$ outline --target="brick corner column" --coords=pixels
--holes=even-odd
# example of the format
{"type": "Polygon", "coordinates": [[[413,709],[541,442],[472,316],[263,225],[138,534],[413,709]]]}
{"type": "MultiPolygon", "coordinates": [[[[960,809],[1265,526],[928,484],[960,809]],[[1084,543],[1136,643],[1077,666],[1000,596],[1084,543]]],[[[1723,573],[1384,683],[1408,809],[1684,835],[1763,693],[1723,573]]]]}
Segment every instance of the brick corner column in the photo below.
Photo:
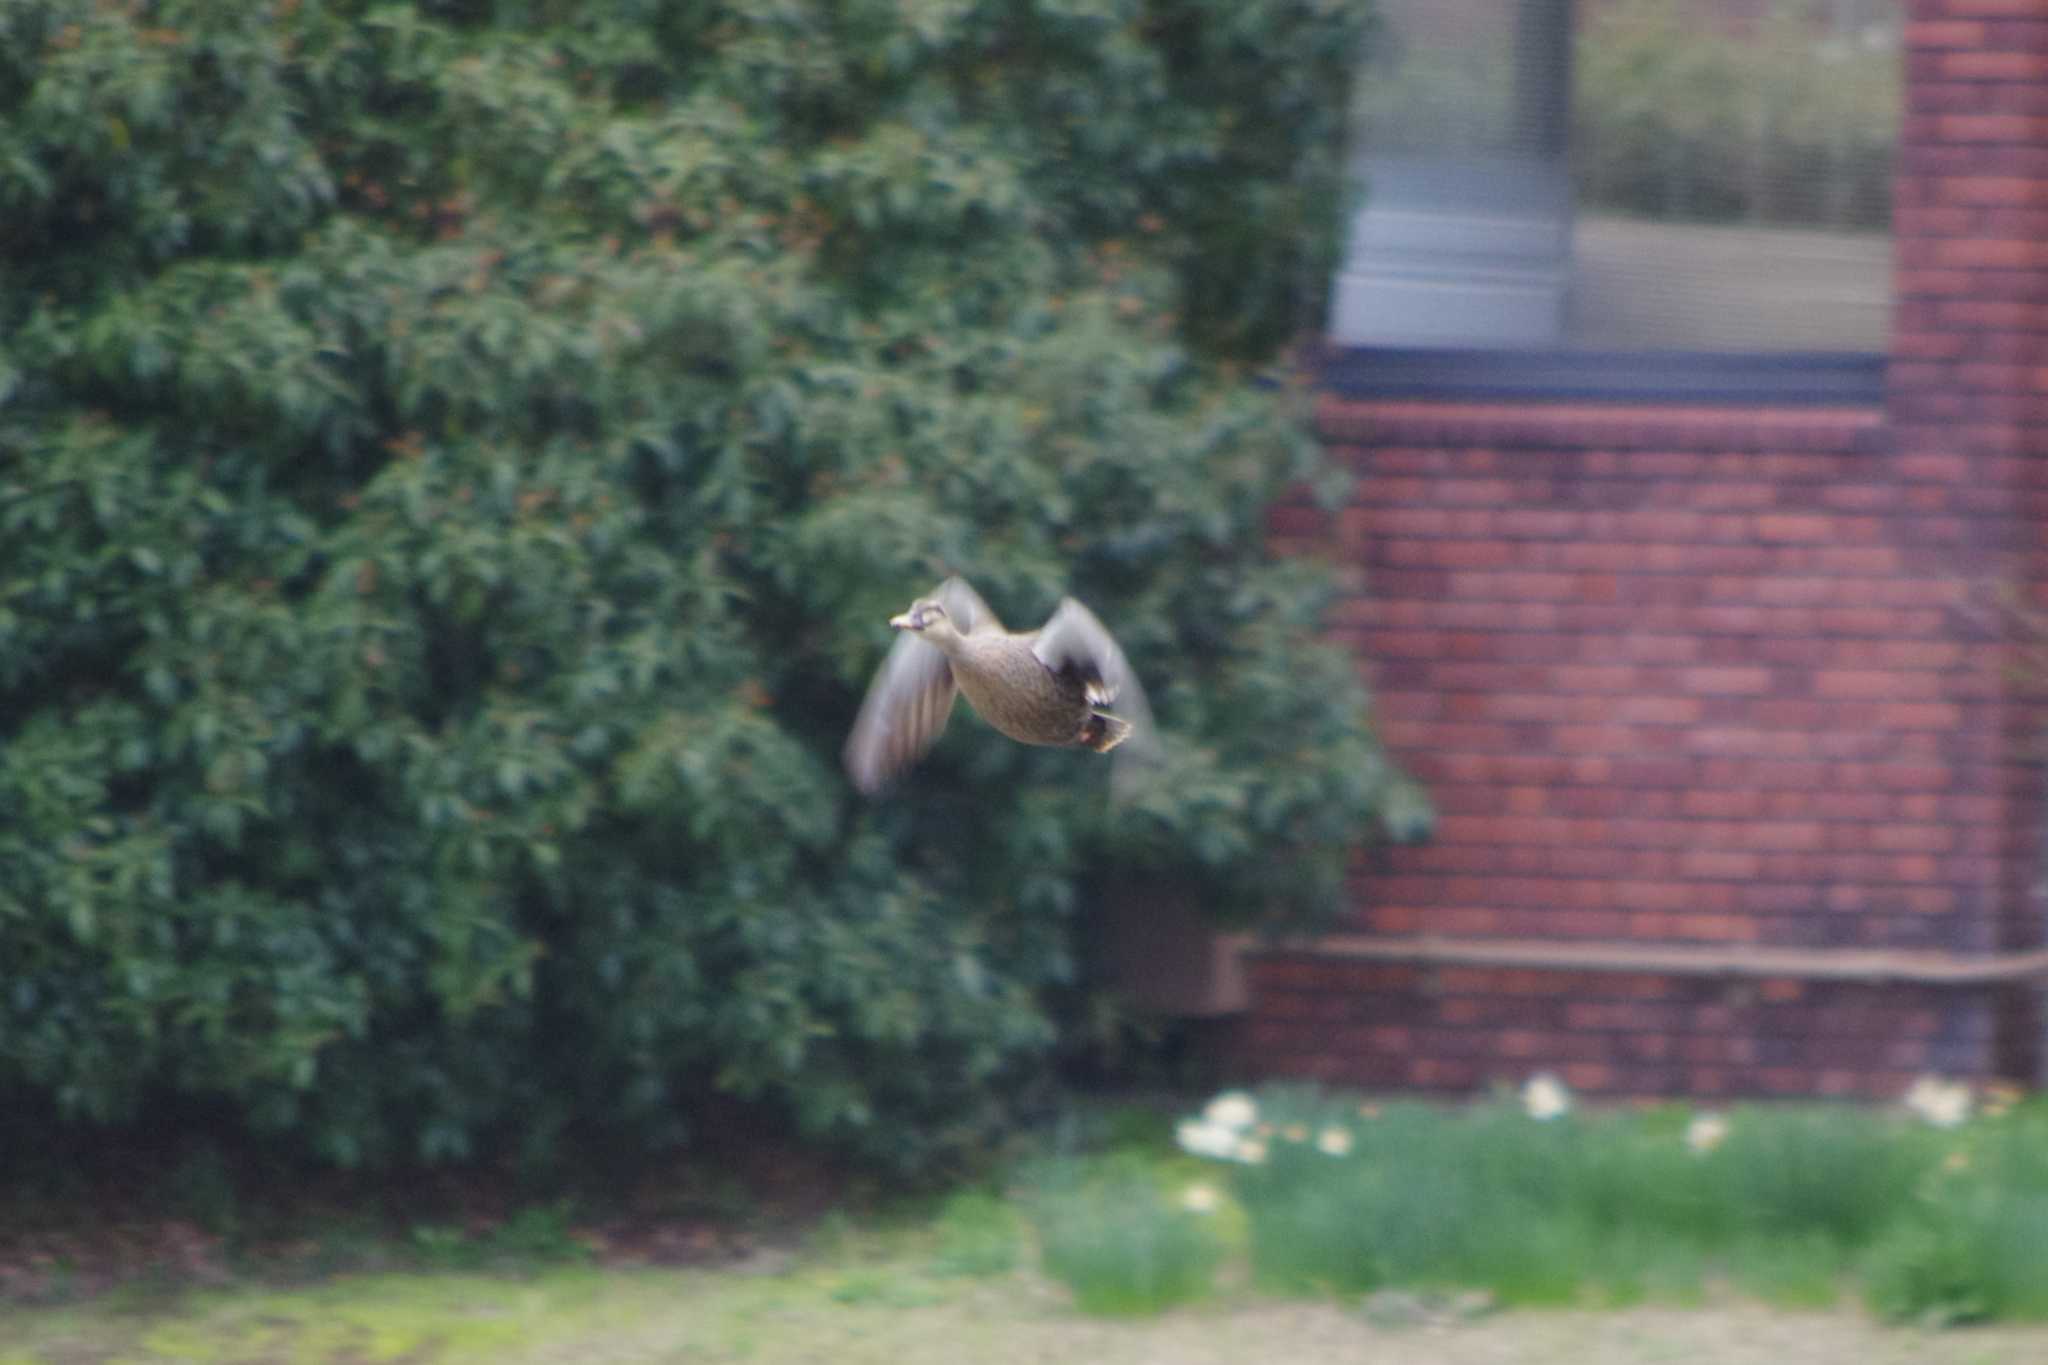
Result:
{"type": "MultiPolygon", "coordinates": [[[[1948,870],[1963,904],[1951,948],[1971,952],[2038,946],[2048,925],[2039,887],[2043,874],[2044,695],[2048,678],[2028,679],[2024,665],[2026,637],[2048,626],[2048,310],[2048,0],[1905,0],[1904,104],[1895,188],[1896,309],[1887,403],[1907,537],[1920,540],[1917,568],[1952,588],[1951,621],[1965,660],[1948,681],[1962,720],[1948,740],[1952,817],[1965,831],[1948,870]]],[[[2015,988],[1987,1004],[1998,1021],[1992,1065],[2009,1075],[2041,1079],[2039,991],[2015,988]]]]}

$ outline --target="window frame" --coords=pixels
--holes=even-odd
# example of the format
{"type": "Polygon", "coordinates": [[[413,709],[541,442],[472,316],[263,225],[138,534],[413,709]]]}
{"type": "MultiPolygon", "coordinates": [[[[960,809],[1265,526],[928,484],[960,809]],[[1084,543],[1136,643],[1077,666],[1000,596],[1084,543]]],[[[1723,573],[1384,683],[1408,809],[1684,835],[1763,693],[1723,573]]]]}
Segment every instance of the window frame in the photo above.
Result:
{"type": "Polygon", "coordinates": [[[1663,404],[1810,406],[1873,406],[1883,403],[1889,354],[1881,351],[1603,351],[1349,345],[1324,340],[1306,357],[1323,390],[1345,398],[1495,401],[1576,401],[1663,404]]]}
{"type": "MultiPolygon", "coordinates": [[[[1463,342],[1337,341],[1327,323],[1306,359],[1326,391],[1347,398],[1492,401],[1571,401],[1710,405],[1881,406],[1897,328],[1896,223],[1892,230],[1893,277],[1887,291],[1888,321],[1881,349],[1598,349],[1514,342],[1463,342]]],[[[1527,25],[1539,16],[1575,27],[1579,0],[1523,0],[1517,9],[1520,45],[1531,41],[1527,25]]],[[[1352,209],[1344,228],[1345,247],[1325,288],[1328,305],[1334,309],[1337,281],[1351,260],[1360,209],[1352,209]]],[[[1578,74],[1567,39],[1563,52],[1549,55],[1563,79],[1564,108],[1578,74]]],[[[1569,168],[1572,150],[1568,142],[1535,147],[1569,168]]],[[[1568,137],[1569,116],[1561,112],[1542,123],[1550,135],[1568,137]]],[[[1350,157],[1359,164],[1370,159],[1369,149],[1353,148],[1350,157]]],[[[1578,212],[1575,189],[1566,219],[1578,212]]]]}

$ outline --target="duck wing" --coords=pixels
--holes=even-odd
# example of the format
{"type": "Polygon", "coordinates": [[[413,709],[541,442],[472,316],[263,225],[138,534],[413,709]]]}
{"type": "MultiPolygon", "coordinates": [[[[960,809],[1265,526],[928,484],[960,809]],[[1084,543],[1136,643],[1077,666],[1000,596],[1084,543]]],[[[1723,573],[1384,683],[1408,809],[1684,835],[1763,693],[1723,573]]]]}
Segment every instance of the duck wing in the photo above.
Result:
{"type": "MultiPolygon", "coordinates": [[[[943,734],[958,690],[946,654],[908,631],[900,632],[873,679],[845,746],[842,760],[856,788],[868,796],[877,793],[892,777],[920,759],[943,734]]],[[[956,628],[964,634],[987,628],[1001,629],[1000,621],[965,580],[955,576],[944,581],[927,596],[938,598],[956,628]]]]}
{"type": "Polygon", "coordinates": [[[1117,750],[1116,786],[1127,787],[1132,759],[1144,763],[1160,758],[1159,740],[1145,692],[1115,638],[1089,609],[1073,597],[1063,598],[1049,619],[1033,636],[1032,652],[1050,670],[1075,676],[1082,684],[1090,705],[1109,710],[1130,723],[1133,733],[1117,750]]]}
{"type": "Polygon", "coordinates": [[[943,580],[928,596],[939,600],[944,607],[947,615],[962,635],[985,629],[1003,630],[1002,623],[985,601],[963,578],[956,575],[943,580]]]}

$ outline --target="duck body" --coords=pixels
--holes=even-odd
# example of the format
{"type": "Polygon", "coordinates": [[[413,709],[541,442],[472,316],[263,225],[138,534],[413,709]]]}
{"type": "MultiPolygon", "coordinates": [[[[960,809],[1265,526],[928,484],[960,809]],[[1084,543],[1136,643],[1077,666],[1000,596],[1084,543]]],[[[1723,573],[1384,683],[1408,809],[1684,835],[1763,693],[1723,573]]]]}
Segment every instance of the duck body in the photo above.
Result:
{"type": "Polygon", "coordinates": [[[984,631],[968,637],[955,636],[951,648],[945,649],[956,687],[976,712],[995,729],[1017,742],[1045,746],[1083,746],[1105,751],[1117,741],[1101,742],[1110,728],[1104,722],[1116,720],[1118,741],[1128,733],[1128,722],[1099,713],[1077,671],[1055,671],[1038,658],[1031,648],[1037,634],[984,631]]]}
{"type": "Polygon", "coordinates": [[[1141,731],[1149,740],[1150,720],[1143,693],[1113,638],[1089,610],[1073,598],[1064,598],[1043,627],[1031,632],[1007,632],[971,587],[958,577],[949,579],[889,623],[900,635],[877,673],[846,746],[845,764],[857,788],[872,794],[924,754],[942,733],[956,692],[997,731],[1021,743],[1109,752],[1141,731]]]}

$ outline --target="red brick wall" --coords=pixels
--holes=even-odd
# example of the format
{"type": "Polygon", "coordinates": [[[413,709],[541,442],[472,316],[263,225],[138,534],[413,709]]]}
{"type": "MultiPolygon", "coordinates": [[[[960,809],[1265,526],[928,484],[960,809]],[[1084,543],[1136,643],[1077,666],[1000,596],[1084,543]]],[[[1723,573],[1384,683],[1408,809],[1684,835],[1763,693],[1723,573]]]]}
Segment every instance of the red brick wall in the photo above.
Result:
{"type": "MultiPolygon", "coordinates": [[[[2010,813],[1977,761],[2003,712],[1993,636],[1984,629],[1970,515],[1928,504],[1963,481],[1954,457],[1893,453],[1883,412],[1358,402],[1328,398],[1321,413],[1325,437],[1359,475],[1351,501],[1330,521],[1303,507],[1281,512],[1277,529],[1315,542],[1362,572],[1364,590],[1340,603],[1331,627],[1364,661],[1387,743],[1432,792],[1441,820],[1431,844],[1390,851],[1359,877],[1354,928],[1374,935],[1959,950],[1999,947],[1999,884],[2010,813]]],[[[1892,1092],[1921,1069],[1983,1075],[2000,1069],[1994,997],[1950,989],[1367,964],[1297,954],[1254,958],[1251,1045],[1265,1069],[1368,1085],[1466,1088],[1547,1065],[1581,1088],[1628,1092],[1892,1092]]]]}
{"type": "Polygon", "coordinates": [[[1983,1075],[1999,1022],[1991,1010],[1958,1002],[1943,988],[1804,982],[1786,978],[1736,982],[1647,974],[1475,969],[1347,962],[1307,952],[1258,957],[1250,963],[1258,1007],[1246,1034],[1258,1070],[1369,1090],[1469,1091],[1494,1082],[1517,1083],[1538,1069],[1553,1070],[1575,1089],[1592,1094],[1891,1096],[1918,1074],[1983,1075]]]}
{"type": "MultiPolygon", "coordinates": [[[[1948,470],[1947,477],[1915,493],[1915,517],[1901,526],[1901,537],[1925,544],[1932,528],[1955,523],[1962,533],[1937,566],[1984,581],[1992,595],[2021,588],[2037,598],[2042,582],[2041,531],[2048,513],[2048,256],[2048,0],[1915,0],[1909,7],[1905,108],[1895,192],[1897,297],[1887,415],[1901,466],[1948,470]]],[[[1999,802],[2008,839],[1976,879],[1993,945],[2018,947],[2040,941],[2038,773],[2019,760],[2041,754],[2039,716],[2029,689],[2014,686],[2002,658],[1989,657],[1995,687],[1971,722],[1972,743],[1958,743],[1957,780],[1999,802]]]]}
{"type": "Polygon", "coordinates": [[[1970,586],[1954,575],[1914,572],[1891,530],[1903,488],[1888,472],[1877,414],[1527,410],[1497,415],[1479,410],[1328,403],[1324,428],[1360,476],[1336,535],[1345,560],[1364,566],[1367,592],[1342,603],[1333,626],[1368,663],[1386,739],[1433,794],[1442,820],[1433,844],[1401,852],[1361,890],[1360,927],[1377,932],[1841,946],[1970,947],[1980,918],[1964,893],[1971,861],[1989,853],[1994,808],[1954,782],[1951,737],[1987,684],[1953,635],[1970,586]]]}
{"type": "MultiPolygon", "coordinates": [[[[2045,582],[2040,531],[2048,511],[2048,0],[1912,0],[1896,204],[1897,315],[1885,403],[1868,411],[1323,400],[1324,436],[1359,475],[1352,501],[1331,519],[1299,506],[1277,514],[1280,541],[1336,554],[1364,580],[1332,621],[1375,685],[1382,734],[1432,792],[1442,817],[1434,843],[1380,854],[1358,879],[1353,930],[1374,936],[1982,952],[2039,944],[2039,708],[2011,671],[2009,595],[2045,582]]],[[[1252,957],[1253,1012],[1241,1038],[1258,1070],[1381,1086],[1462,1089],[1552,1066],[1583,1089],[1639,1093],[1892,1093],[1922,1069],[1977,1076],[2030,1072],[2038,1033],[2023,990],[1364,963],[1306,950],[1252,957]]]]}
{"type": "MultiPolygon", "coordinates": [[[[1375,687],[1382,735],[1434,794],[1442,821],[1432,844],[1390,851],[1359,879],[1354,927],[1375,935],[1970,950],[1996,947],[1997,887],[2009,809],[1963,771],[2002,712],[1995,637],[1983,629],[1968,517],[1931,514],[1928,493],[1960,484],[1952,461],[1894,453],[1884,412],[1368,403],[1330,398],[1322,409],[1325,435],[1359,475],[1351,502],[1332,520],[1301,506],[1281,512],[1276,529],[1358,568],[1366,590],[1341,602],[1331,629],[1356,648],[1375,687]]],[[[1632,1093],[1891,1093],[1921,1069],[1984,1075],[2002,1068],[1996,998],[1943,988],[1365,964],[1298,954],[1255,957],[1249,1042],[1264,1069],[1372,1086],[1465,1088],[1554,1066],[1579,1088],[1632,1093]]]]}

